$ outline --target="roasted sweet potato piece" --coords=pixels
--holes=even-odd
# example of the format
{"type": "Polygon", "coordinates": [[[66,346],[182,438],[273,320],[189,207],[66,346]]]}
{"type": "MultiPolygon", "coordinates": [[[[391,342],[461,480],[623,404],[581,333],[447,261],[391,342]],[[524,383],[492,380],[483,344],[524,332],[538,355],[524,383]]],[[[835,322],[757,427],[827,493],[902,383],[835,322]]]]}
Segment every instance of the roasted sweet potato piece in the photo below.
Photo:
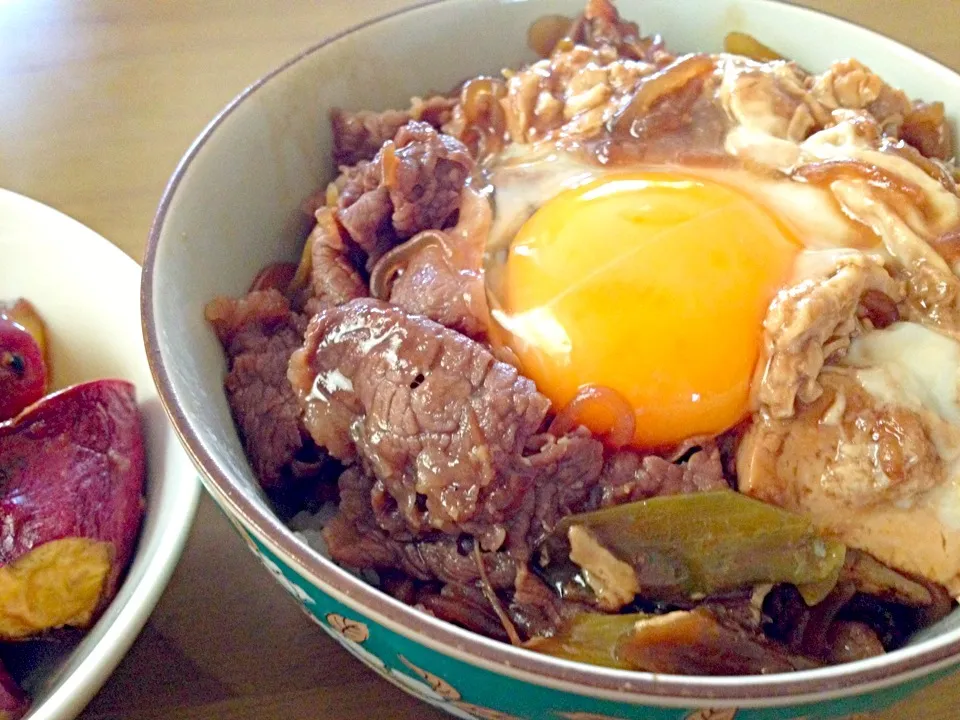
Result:
{"type": "Polygon", "coordinates": [[[0,662],[0,720],[17,720],[23,716],[29,708],[29,699],[0,662]]]}
{"type": "Polygon", "coordinates": [[[44,398],[11,421],[0,423],[0,516],[5,520],[0,526],[0,640],[19,640],[61,626],[87,627],[114,594],[119,577],[129,562],[142,518],[145,457],[140,418],[132,384],[118,380],[101,380],[74,386],[44,398]]]}
{"type": "Polygon", "coordinates": [[[41,398],[46,390],[48,373],[42,346],[25,326],[5,314],[0,307],[0,421],[12,418],[28,406],[41,398]]]}
{"type": "Polygon", "coordinates": [[[41,630],[66,626],[85,627],[89,625],[102,597],[105,584],[112,568],[114,552],[112,544],[104,541],[74,537],[50,541],[38,546],[0,569],[0,633],[5,641],[28,638],[41,630]]]}
{"type": "Polygon", "coordinates": [[[19,298],[11,303],[0,303],[0,316],[21,326],[32,336],[40,351],[45,364],[49,367],[50,360],[48,348],[46,324],[34,306],[29,301],[19,298]]]}

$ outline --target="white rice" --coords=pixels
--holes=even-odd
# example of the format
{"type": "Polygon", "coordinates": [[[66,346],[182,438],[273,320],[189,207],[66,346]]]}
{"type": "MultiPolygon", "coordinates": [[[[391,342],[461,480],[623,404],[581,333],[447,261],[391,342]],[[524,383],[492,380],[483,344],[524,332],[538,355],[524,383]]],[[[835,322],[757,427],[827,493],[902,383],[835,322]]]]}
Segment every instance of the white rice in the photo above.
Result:
{"type": "MultiPolygon", "coordinates": [[[[336,503],[327,502],[315,513],[304,511],[299,512],[287,524],[297,537],[325,558],[330,559],[330,553],[321,532],[324,527],[336,514],[338,509],[336,503]]],[[[376,571],[369,569],[360,570],[344,567],[344,569],[360,578],[369,584],[379,587],[380,579],[376,571]]]]}

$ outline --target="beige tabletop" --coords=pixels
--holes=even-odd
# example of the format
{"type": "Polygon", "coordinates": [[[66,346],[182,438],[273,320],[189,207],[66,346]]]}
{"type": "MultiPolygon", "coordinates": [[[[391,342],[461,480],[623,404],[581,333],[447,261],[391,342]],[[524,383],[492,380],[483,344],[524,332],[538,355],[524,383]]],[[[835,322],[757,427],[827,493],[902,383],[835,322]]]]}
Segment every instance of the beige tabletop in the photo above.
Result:
{"type": "MultiPolygon", "coordinates": [[[[401,5],[403,0],[0,0],[0,186],[31,196],[79,219],[139,260],[160,194],[179,157],[215,112],[246,85],[283,60],[326,35],[401,5]]],[[[156,611],[127,658],[82,716],[86,720],[212,720],[282,720],[387,718],[429,720],[444,717],[370,673],[320,632],[253,558],[209,501],[205,498],[182,562],[156,611]]],[[[803,0],[803,4],[833,12],[885,33],[960,69],[959,19],[956,0],[803,0]]],[[[960,674],[933,687],[877,719],[957,720],[960,714],[960,674]]]]}

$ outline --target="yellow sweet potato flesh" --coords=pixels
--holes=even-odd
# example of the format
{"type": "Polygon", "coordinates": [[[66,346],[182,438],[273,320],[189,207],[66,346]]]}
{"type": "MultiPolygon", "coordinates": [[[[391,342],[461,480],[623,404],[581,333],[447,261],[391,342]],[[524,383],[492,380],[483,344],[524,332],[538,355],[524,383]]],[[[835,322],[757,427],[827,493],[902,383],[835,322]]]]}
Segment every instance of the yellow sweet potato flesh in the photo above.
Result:
{"type": "Polygon", "coordinates": [[[89,625],[99,605],[105,583],[111,569],[114,551],[111,543],[84,538],[65,538],[46,543],[37,547],[0,569],[0,640],[22,640],[49,630],[66,626],[85,628],[89,625]]]}

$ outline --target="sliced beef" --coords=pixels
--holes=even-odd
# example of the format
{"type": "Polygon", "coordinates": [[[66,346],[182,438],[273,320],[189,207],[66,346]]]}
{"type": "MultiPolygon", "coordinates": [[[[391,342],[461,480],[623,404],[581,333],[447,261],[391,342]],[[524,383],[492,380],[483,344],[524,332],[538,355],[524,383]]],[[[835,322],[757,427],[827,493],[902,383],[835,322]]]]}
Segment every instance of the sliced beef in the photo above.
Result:
{"type": "MultiPolygon", "coordinates": [[[[255,331],[267,331],[281,326],[287,322],[291,314],[289,302],[277,289],[255,290],[238,299],[223,297],[216,298],[208,304],[205,310],[205,317],[213,329],[230,358],[240,350],[232,350],[234,341],[238,336],[255,331]]],[[[238,347],[242,349],[245,341],[241,341],[238,347]]]]}
{"type": "Polygon", "coordinates": [[[455,138],[439,132],[427,123],[412,121],[399,129],[393,140],[385,143],[372,160],[346,169],[336,184],[339,190],[337,218],[355,243],[368,254],[368,269],[393,245],[426,229],[441,229],[453,220],[459,207],[460,195],[474,163],[465,145],[455,138]]]}
{"type": "Polygon", "coordinates": [[[409,262],[393,284],[389,297],[390,303],[412,314],[422,315],[444,326],[458,331],[471,338],[482,339],[487,332],[486,301],[480,270],[456,267],[440,246],[433,245],[424,248],[412,256],[409,262]]]}
{"type": "MultiPolygon", "coordinates": [[[[472,555],[463,555],[458,552],[456,541],[448,538],[436,541],[405,542],[390,538],[385,532],[374,525],[353,523],[342,514],[337,514],[324,528],[323,533],[331,558],[336,562],[350,568],[384,571],[399,570],[417,580],[438,580],[452,583],[467,584],[475,582],[481,577],[476,560],[472,555]]],[[[506,552],[483,553],[485,570],[494,587],[509,588],[513,584],[517,564],[506,552]]]]}
{"type": "Polygon", "coordinates": [[[470,187],[463,191],[457,225],[449,230],[424,233],[398,247],[382,259],[371,275],[371,288],[375,295],[379,289],[383,300],[388,292],[390,302],[411,314],[422,315],[475,339],[482,339],[486,336],[489,314],[483,278],[482,259],[492,219],[492,209],[488,200],[470,187]],[[387,287],[373,289],[381,278],[398,275],[387,287]]]}
{"type": "Polygon", "coordinates": [[[400,128],[412,119],[409,112],[393,109],[380,112],[365,110],[349,112],[336,108],[331,114],[334,148],[333,154],[334,160],[338,165],[354,165],[359,162],[372,160],[384,143],[392,139],[400,128]]]}
{"type": "Polygon", "coordinates": [[[357,301],[320,313],[311,324],[304,349],[292,359],[290,375],[306,409],[307,427],[316,441],[346,463],[358,460],[368,467],[395,504],[394,510],[415,535],[435,529],[454,533],[479,514],[490,515],[493,523],[504,521],[508,507],[529,487],[529,480],[514,467],[527,439],[535,433],[546,414],[549,402],[513,368],[496,362],[484,348],[429,321],[409,316],[391,306],[373,301],[357,301]],[[484,507],[494,490],[512,495],[501,507],[484,507]]]}
{"type": "MultiPolygon", "coordinates": [[[[323,535],[332,559],[348,567],[386,571],[399,569],[416,580],[439,580],[447,583],[468,584],[477,581],[481,577],[471,542],[466,542],[456,537],[444,537],[413,542],[392,538],[378,525],[371,506],[370,497],[376,481],[355,466],[341,473],[339,482],[340,502],[337,515],[324,527],[323,535]]],[[[482,552],[485,571],[492,585],[497,588],[507,588],[513,585],[516,573],[516,562],[504,552],[482,552]]]]}
{"type": "Polygon", "coordinates": [[[518,513],[514,520],[515,527],[529,516],[528,524],[525,528],[526,537],[530,546],[536,546],[550,533],[561,518],[567,515],[592,509],[593,497],[604,463],[603,446],[582,427],[568,435],[558,438],[545,434],[534,437],[528,445],[527,460],[533,468],[538,478],[542,478],[535,486],[533,511],[527,516],[518,513]]]}
{"type": "Polygon", "coordinates": [[[681,463],[674,463],[655,455],[642,456],[632,451],[621,451],[612,456],[605,465],[597,487],[599,492],[599,506],[606,507],[661,496],[729,489],[729,485],[724,475],[719,448],[711,443],[690,455],[689,459],[681,463]]]}
{"type": "MultiPolygon", "coordinates": [[[[325,207],[319,209],[316,214],[317,223],[307,240],[310,247],[312,295],[315,301],[334,305],[367,295],[367,285],[357,269],[353,256],[357,254],[344,237],[331,209],[325,207]]],[[[319,305],[312,305],[311,310],[319,309],[319,305]]]]}
{"type": "MultiPolygon", "coordinates": [[[[564,619],[582,608],[569,603],[565,604],[533,574],[521,567],[519,571],[513,592],[498,592],[498,598],[510,622],[520,638],[526,640],[536,636],[549,636],[560,626],[564,619]]],[[[447,584],[438,591],[433,588],[426,588],[417,595],[415,602],[418,607],[439,618],[476,632],[505,641],[510,639],[501,620],[497,615],[483,591],[475,585],[447,584]]]]}
{"type": "Polygon", "coordinates": [[[396,243],[397,239],[391,225],[393,206],[388,189],[381,184],[382,169],[378,161],[360,163],[352,168],[346,169],[336,182],[341,188],[338,195],[336,217],[351,239],[363,252],[367,258],[367,268],[372,268],[373,264],[396,243]]]}
{"type": "Polygon", "coordinates": [[[290,464],[303,446],[299,422],[299,408],[284,374],[290,355],[300,344],[300,335],[296,328],[289,325],[261,335],[247,349],[233,358],[225,383],[227,398],[255,473],[265,487],[276,486],[281,480],[284,468],[290,464]]]}
{"type": "Polygon", "coordinates": [[[339,165],[353,165],[361,161],[372,159],[384,144],[395,137],[399,129],[411,121],[422,121],[437,128],[449,121],[456,99],[440,96],[434,96],[424,100],[414,98],[408,111],[388,110],[383,112],[334,110],[331,115],[334,145],[334,161],[339,165]]]}
{"type": "Polygon", "coordinates": [[[286,298],[275,290],[253,291],[241,299],[217,298],[206,307],[206,315],[224,346],[229,365],[225,388],[228,402],[247,454],[256,475],[265,488],[274,488],[281,484],[286,470],[305,446],[300,424],[300,408],[286,375],[290,356],[302,343],[304,324],[303,319],[292,312],[286,298]]]}
{"type": "Polygon", "coordinates": [[[561,494],[564,499],[588,495],[600,471],[601,445],[588,437],[568,437],[527,450],[550,408],[548,400],[512,366],[495,360],[485,347],[435,323],[374,300],[357,300],[322,312],[311,321],[304,348],[291,359],[290,377],[305,410],[305,423],[314,440],[343,462],[357,462],[379,482],[374,489],[379,525],[400,537],[404,532],[419,538],[436,530],[455,536],[462,532],[477,537],[485,550],[499,549],[507,540],[508,525],[536,509],[535,486],[575,475],[574,489],[561,494]]]}
{"type": "Polygon", "coordinates": [[[529,570],[528,566],[524,565],[518,571],[511,600],[507,609],[516,628],[527,639],[536,636],[549,636],[568,618],[585,608],[570,601],[565,602],[535,574],[529,570]]]}
{"type": "Polygon", "coordinates": [[[428,124],[411,122],[398,132],[395,139],[395,161],[384,166],[384,184],[389,190],[394,207],[393,226],[400,238],[410,237],[425,229],[442,228],[458,209],[460,195],[467,177],[473,166],[473,161],[465,145],[451,136],[439,133],[428,124]]]}
{"type": "Polygon", "coordinates": [[[501,102],[506,97],[507,91],[506,82],[502,79],[485,76],[480,76],[467,81],[461,88],[458,102],[454,108],[450,120],[442,128],[443,132],[452,135],[465,143],[474,158],[481,162],[503,151],[508,141],[505,111],[501,102]]]}
{"type": "Polygon", "coordinates": [[[496,593],[511,622],[523,638],[548,633],[559,625],[565,615],[579,608],[562,602],[540,579],[529,571],[525,561],[507,551],[479,552],[485,573],[480,573],[474,540],[466,536],[455,538],[449,536],[404,542],[391,537],[377,525],[368,500],[377,482],[354,466],[340,476],[340,503],[338,513],[324,528],[323,535],[332,558],[349,568],[379,570],[392,593],[440,618],[493,637],[508,639],[503,626],[482,588],[488,582],[488,592],[496,593]]]}
{"type": "Polygon", "coordinates": [[[508,641],[509,638],[501,622],[481,590],[476,586],[457,584],[447,584],[438,591],[421,592],[416,599],[416,606],[436,617],[474,632],[503,641],[508,641]]]}
{"type": "Polygon", "coordinates": [[[784,584],[775,586],[764,599],[763,608],[766,635],[786,645],[793,652],[798,652],[817,660],[828,660],[833,663],[852,661],[883,654],[886,649],[892,649],[902,642],[904,630],[911,626],[910,613],[904,608],[868,595],[858,594],[852,585],[841,580],[831,594],[817,605],[810,607],[804,601],[796,587],[784,584]],[[887,631],[890,626],[897,627],[893,635],[887,631]],[[890,622],[895,616],[899,622],[890,622]]]}
{"type": "MultiPolygon", "coordinates": [[[[306,305],[307,312],[314,315],[322,306],[339,304],[369,294],[362,270],[371,271],[380,259],[394,247],[424,230],[440,229],[457,220],[460,198],[473,163],[465,146],[453,137],[439,133],[427,122],[405,121],[382,144],[373,160],[362,160],[349,167],[343,167],[330,192],[318,193],[306,202],[318,222],[307,240],[312,264],[310,298],[306,305]]],[[[457,308],[449,310],[433,291],[431,307],[447,316],[467,318],[480,315],[460,293],[457,308]]],[[[429,273],[435,269],[443,273],[444,267],[430,258],[419,261],[419,269],[429,273]]],[[[452,280],[462,285],[466,280],[451,276],[452,280]]]]}
{"type": "Polygon", "coordinates": [[[622,19],[613,3],[608,0],[588,0],[583,16],[571,30],[571,40],[594,48],[613,47],[620,57],[633,60],[639,60],[649,62],[668,61],[669,56],[659,35],[643,37],[637,24],[622,19]]]}
{"type": "Polygon", "coordinates": [[[954,156],[954,146],[952,129],[946,117],[943,102],[926,103],[915,102],[912,109],[906,116],[900,131],[900,137],[917,149],[927,158],[934,158],[949,162],[954,156]]]}
{"type": "Polygon", "coordinates": [[[326,197],[325,200],[333,200],[330,204],[342,209],[355,204],[364,194],[372,191],[380,186],[382,171],[378,163],[373,160],[363,160],[351,166],[339,166],[340,173],[332,184],[334,191],[330,197],[326,197]]]}

